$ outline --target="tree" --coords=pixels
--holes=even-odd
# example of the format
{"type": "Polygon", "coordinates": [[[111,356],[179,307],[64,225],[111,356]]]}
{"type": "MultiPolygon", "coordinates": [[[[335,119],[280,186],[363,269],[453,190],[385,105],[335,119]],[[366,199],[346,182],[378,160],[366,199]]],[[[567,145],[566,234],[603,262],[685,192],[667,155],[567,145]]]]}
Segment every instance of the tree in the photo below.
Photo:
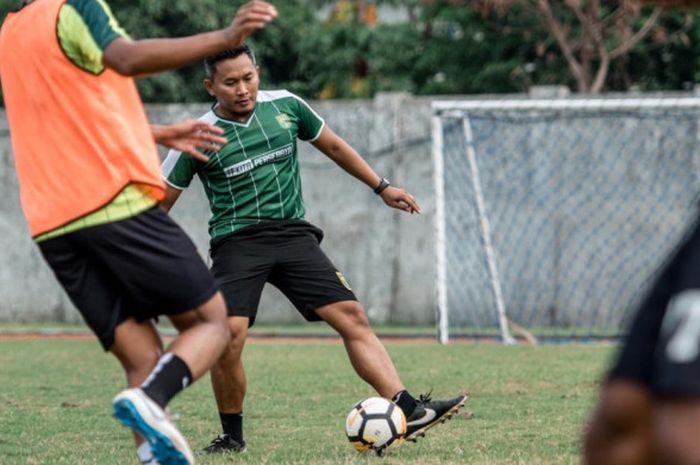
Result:
{"type": "Polygon", "coordinates": [[[542,25],[547,29],[554,39],[576,83],[577,91],[596,94],[602,91],[606,83],[612,62],[616,60],[626,60],[633,48],[652,32],[664,10],[660,6],[651,10],[643,9],[640,2],[632,0],[566,0],[562,2],[549,0],[478,0],[470,4],[483,11],[497,10],[504,14],[516,5],[540,14],[542,25]]]}
{"type": "Polygon", "coordinates": [[[567,24],[558,19],[550,0],[528,0],[535,2],[535,6],[542,14],[549,30],[556,40],[577,83],[578,91],[596,94],[603,89],[609,72],[611,61],[625,57],[655,26],[663,10],[657,6],[638,26],[641,12],[639,3],[623,0],[614,8],[604,8],[599,0],[589,0],[583,4],[582,0],[565,0],[564,5],[572,11],[580,24],[578,37],[573,37],[568,33],[571,29],[567,24]]]}
{"type": "MultiPolygon", "coordinates": [[[[280,18],[250,39],[262,70],[263,85],[267,88],[286,88],[307,98],[344,98],[371,97],[376,91],[406,91],[422,95],[524,92],[534,85],[563,84],[582,92],[687,89],[700,80],[700,13],[689,10],[663,10],[639,7],[639,0],[288,0],[276,2],[280,18]],[[408,21],[390,24],[372,21],[373,7],[392,6],[409,17],[408,21]],[[333,21],[319,15],[321,8],[340,7],[345,12],[333,21]]],[[[235,0],[223,6],[218,0],[108,0],[121,24],[136,38],[188,35],[224,26],[244,0],[235,0]]],[[[174,72],[160,74],[137,82],[145,102],[198,102],[210,99],[202,87],[203,71],[200,63],[174,72]]],[[[0,0],[0,19],[21,0],[0,0]]]]}

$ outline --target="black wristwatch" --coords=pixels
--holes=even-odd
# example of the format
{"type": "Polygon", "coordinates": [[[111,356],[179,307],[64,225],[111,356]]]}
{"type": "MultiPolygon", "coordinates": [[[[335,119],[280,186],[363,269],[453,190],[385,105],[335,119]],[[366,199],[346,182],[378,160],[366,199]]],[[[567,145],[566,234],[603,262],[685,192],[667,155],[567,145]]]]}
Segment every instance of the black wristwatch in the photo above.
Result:
{"type": "Polygon", "coordinates": [[[382,193],[386,188],[390,186],[390,182],[385,178],[382,177],[379,184],[374,190],[373,192],[378,195],[382,193]]]}

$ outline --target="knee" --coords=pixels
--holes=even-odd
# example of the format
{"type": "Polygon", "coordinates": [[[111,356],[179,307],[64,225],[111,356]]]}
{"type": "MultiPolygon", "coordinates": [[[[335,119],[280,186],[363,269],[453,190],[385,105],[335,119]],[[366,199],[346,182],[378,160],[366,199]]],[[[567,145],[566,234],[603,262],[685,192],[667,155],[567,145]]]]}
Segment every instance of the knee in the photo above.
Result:
{"type": "Polygon", "coordinates": [[[163,354],[162,350],[156,346],[151,348],[145,348],[133,353],[127,358],[122,358],[121,360],[127,379],[129,386],[138,386],[145,380],[156,365],[163,354]]]}
{"type": "Polygon", "coordinates": [[[240,353],[242,350],[247,338],[248,330],[248,319],[240,317],[229,317],[230,339],[228,345],[230,353],[240,353]]]}
{"type": "Polygon", "coordinates": [[[343,339],[363,339],[369,336],[373,335],[370,324],[363,307],[358,302],[350,301],[338,303],[331,311],[336,314],[333,318],[332,325],[343,339]]]}
{"type": "Polygon", "coordinates": [[[225,345],[231,342],[231,329],[228,322],[226,304],[220,292],[217,292],[217,294],[205,304],[199,308],[197,312],[200,322],[209,325],[213,333],[212,336],[225,345]]]}
{"type": "Polygon", "coordinates": [[[225,326],[228,332],[228,321],[226,304],[220,292],[217,292],[206,304],[199,308],[199,315],[204,321],[218,325],[225,326]]]}
{"type": "Polygon", "coordinates": [[[347,319],[349,326],[356,329],[367,330],[370,328],[370,324],[363,306],[359,302],[351,301],[350,301],[340,303],[340,310],[347,319]]]}

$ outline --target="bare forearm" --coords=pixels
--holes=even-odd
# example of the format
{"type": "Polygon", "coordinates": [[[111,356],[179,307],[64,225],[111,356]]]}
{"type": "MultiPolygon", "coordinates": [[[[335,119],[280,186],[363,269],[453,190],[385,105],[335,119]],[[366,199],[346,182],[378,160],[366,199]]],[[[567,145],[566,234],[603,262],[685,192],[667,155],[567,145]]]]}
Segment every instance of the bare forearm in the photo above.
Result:
{"type": "Polygon", "coordinates": [[[203,33],[181,38],[151,39],[135,41],[122,37],[111,42],[104,51],[103,61],[106,66],[124,75],[135,76],[154,73],[177,68],[241,44],[254,32],[263,28],[277,16],[277,11],[271,4],[258,0],[251,0],[237,10],[232,22],[228,27],[216,31],[203,33]]]}
{"type": "Polygon", "coordinates": [[[420,208],[414,197],[410,193],[403,189],[391,186],[387,181],[380,178],[358,152],[353,149],[349,144],[332,132],[329,128],[325,126],[317,140],[313,142],[314,146],[320,150],[344,170],[365,184],[379,194],[386,205],[411,213],[421,213],[420,208]]]}
{"type": "Polygon", "coordinates": [[[376,188],[379,183],[381,178],[376,173],[362,157],[355,150],[348,146],[346,150],[340,149],[337,154],[328,156],[346,172],[362,182],[372,189],[376,188]]]}
{"type": "Polygon", "coordinates": [[[368,186],[373,189],[377,187],[381,179],[357,151],[350,146],[346,141],[339,137],[329,128],[325,127],[319,138],[312,144],[332,160],[345,171],[368,186]]]}
{"type": "Polygon", "coordinates": [[[118,39],[108,46],[105,52],[104,59],[106,65],[123,75],[134,76],[155,73],[172,69],[178,68],[217,53],[229,47],[231,42],[226,30],[219,30],[180,38],[146,39],[135,42],[127,39],[118,39]]]}

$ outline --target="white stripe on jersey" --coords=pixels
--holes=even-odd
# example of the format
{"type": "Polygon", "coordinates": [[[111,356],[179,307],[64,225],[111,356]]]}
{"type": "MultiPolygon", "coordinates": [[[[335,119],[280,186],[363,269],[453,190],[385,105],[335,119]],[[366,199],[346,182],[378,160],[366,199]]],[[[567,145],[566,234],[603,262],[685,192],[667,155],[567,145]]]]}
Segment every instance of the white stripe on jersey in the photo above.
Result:
{"type": "Polygon", "coordinates": [[[265,138],[269,149],[272,149],[269,139],[257,115],[255,115],[256,122],[257,122],[259,127],[265,138]]]}
{"type": "MultiPolygon", "coordinates": [[[[275,173],[275,179],[277,184],[280,200],[280,204],[281,216],[284,217],[284,198],[282,194],[278,171],[274,163],[273,162],[272,166],[275,173]]],[[[267,142],[268,148],[272,149],[269,139],[258,117],[255,116],[257,123],[267,142]]]]}
{"type": "MultiPolygon", "coordinates": [[[[283,114],[271,99],[270,102],[275,110],[276,110],[278,114],[283,114]]],[[[295,141],[295,139],[289,129],[287,129],[288,134],[290,138],[290,140],[293,144],[295,141]]]]}
{"type": "MultiPolygon", "coordinates": [[[[293,184],[295,195],[295,196],[300,197],[299,193],[300,191],[297,187],[296,183],[293,184]]],[[[290,130],[288,129],[287,131],[289,135],[291,143],[295,143],[295,140],[290,130]]],[[[274,103],[271,99],[270,102],[277,112],[278,114],[282,114],[281,113],[279,109],[274,103]]],[[[299,215],[298,207],[295,211],[295,216],[299,215]]],[[[280,92],[286,92],[287,94],[291,94],[289,92],[283,91],[277,91],[280,92]]],[[[298,172],[296,173],[299,180],[300,176],[298,172]]]]}
{"type": "MultiPolygon", "coordinates": [[[[258,215],[258,222],[262,221],[261,220],[260,208],[259,199],[259,195],[253,172],[254,171],[250,171],[249,174],[251,178],[255,192],[256,203],[256,207],[258,215]]],[[[243,154],[246,159],[248,158],[246,151],[238,132],[237,127],[233,126],[240,146],[243,154]]],[[[229,184],[231,182],[229,177],[229,184]]]]}

